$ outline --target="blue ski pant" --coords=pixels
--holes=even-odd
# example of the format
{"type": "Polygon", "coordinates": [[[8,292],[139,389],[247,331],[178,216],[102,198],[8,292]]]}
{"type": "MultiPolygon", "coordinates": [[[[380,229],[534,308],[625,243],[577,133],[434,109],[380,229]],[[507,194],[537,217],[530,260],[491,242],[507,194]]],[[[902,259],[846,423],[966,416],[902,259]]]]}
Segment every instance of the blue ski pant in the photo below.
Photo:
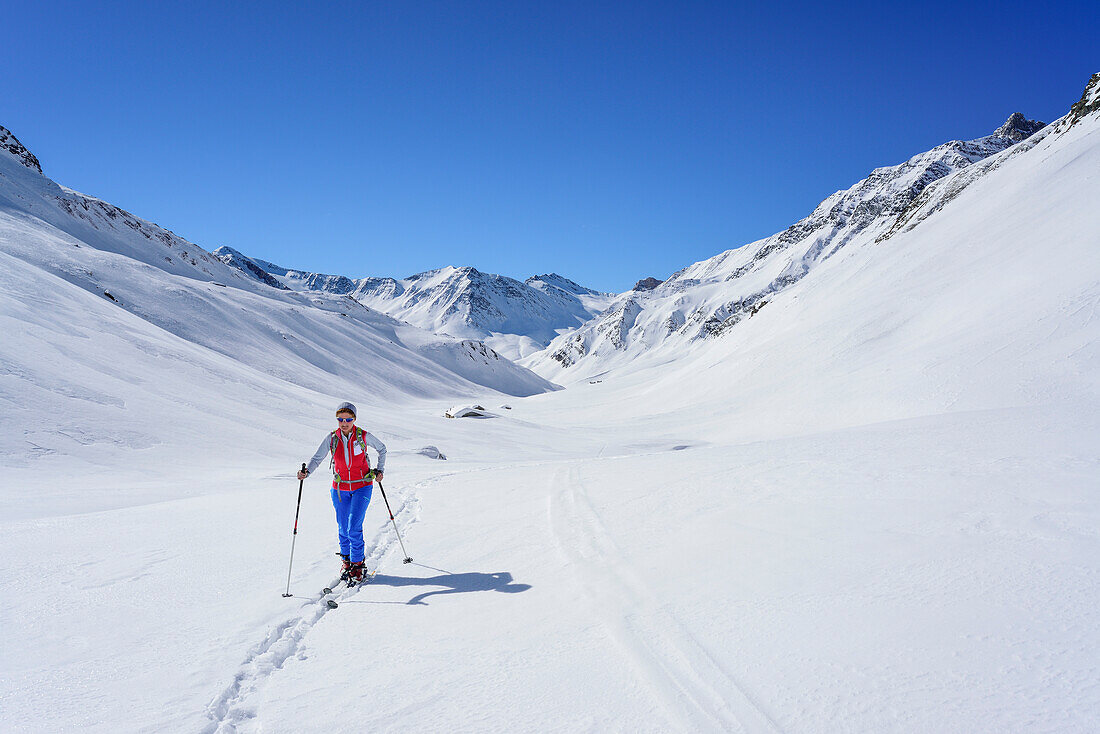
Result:
{"type": "Polygon", "coordinates": [[[350,492],[330,489],[336,516],[341,554],[349,555],[352,562],[363,562],[365,555],[365,545],[362,527],[366,511],[372,496],[372,484],[350,492]]]}

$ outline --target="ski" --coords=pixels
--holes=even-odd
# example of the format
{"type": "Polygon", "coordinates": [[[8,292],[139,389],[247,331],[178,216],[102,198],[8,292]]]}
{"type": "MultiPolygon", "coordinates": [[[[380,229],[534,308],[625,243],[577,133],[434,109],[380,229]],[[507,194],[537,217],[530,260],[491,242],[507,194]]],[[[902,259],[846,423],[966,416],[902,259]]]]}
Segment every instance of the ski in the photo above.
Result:
{"type": "MultiPolygon", "coordinates": [[[[372,581],[378,570],[375,571],[364,574],[363,578],[357,582],[348,579],[342,578],[330,586],[323,589],[323,596],[327,596],[333,594],[342,584],[346,585],[345,593],[358,586],[362,586],[372,581]]],[[[339,604],[335,599],[325,599],[326,605],[331,609],[338,608],[339,604]]]]}
{"type": "Polygon", "coordinates": [[[377,571],[365,573],[361,579],[357,581],[347,581],[348,588],[352,588],[369,583],[374,577],[377,571]]]}

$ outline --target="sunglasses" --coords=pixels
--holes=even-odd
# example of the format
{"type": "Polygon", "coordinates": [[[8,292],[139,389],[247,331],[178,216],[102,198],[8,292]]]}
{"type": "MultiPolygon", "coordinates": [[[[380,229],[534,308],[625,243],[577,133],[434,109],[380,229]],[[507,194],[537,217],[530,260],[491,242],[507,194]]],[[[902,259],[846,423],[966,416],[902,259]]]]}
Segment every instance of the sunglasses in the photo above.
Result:
{"type": "Polygon", "coordinates": [[[342,423],[346,423],[344,422],[350,423],[355,421],[355,417],[347,418],[341,417],[337,417],[337,420],[342,423]]]}

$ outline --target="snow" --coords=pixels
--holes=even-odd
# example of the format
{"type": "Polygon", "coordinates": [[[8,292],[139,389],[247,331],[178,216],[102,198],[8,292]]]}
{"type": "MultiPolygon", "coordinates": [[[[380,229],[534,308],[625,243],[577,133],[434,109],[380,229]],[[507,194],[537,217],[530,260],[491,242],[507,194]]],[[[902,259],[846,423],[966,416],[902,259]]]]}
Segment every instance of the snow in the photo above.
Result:
{"type": "MultiPolygon", "coordinates": [[[[613,310],[601,337],[629,347],[578,364],[567,388],[514,398],[490,420],[447,420],[444,406],[501,405],[501,384],[525,374],[460,341],[435,336],[328,294],[288,293],[237,277],[214,257],[186,273],[120,252],[166,246],[142,239],[98,247],[27,191],[38,172],[0,159],[0,449],[5,469],[0,485],[0,731],[350,732],[355,731],[1030,731],[1091,732],[1100,728],[1100,496],[1100,218],[1100,115],[1092,113],[934,182],[907,224],[886,237],[847,244],[717,336],[642,348],[652,311],[705,287],[719,305],[718,281],[740,266],[740,250],[724,254],[613,310]],[[374,498],[365,523],[373,582],[325,607],[319,591],[337,572],[332,511],[322,471],[304,482],[289,600],[284,598],[298,485],[293,472],[334,425],[332,411],[344,399],[360,407],[359,423],[388,444],[386,493],[413,563],[406,565],[380,494],[374,498]],[[483,381],[474,383],[453,368],[467,358],[483,381]]],[[[768,283],[792,261],[766,264],[768,283]]]]}
{"type": "Polygon", "coordinates": [[[482,406],[478,405],[454,405],[446,411],[445,416],[449,418],[463,418],[467,417],[480,418],[486,418],[497,417],[488,411],[482,406]]]}
{"type": "MultiPolygon", "coordinates": [[[[1008,410],[983,414],[958,414],[750,444],[707,446],[681,426],[676,444],[615,445],[638,437],[624,426],[595,442],[561,436],[572,456],[552,458],[524,449],[511,459],[475,459],[485,440],[433,428],[463,458],[444,475],[409,456],[392,457],[387,490],[414,564],[403,565],[382,504],[371,508],[367,527],[378,577],[330,612],[320,604],[318,590],[333,579],[331,511],[319,480],[306,487],[290,601],[282,598],[296,489],[288,466],[282,476],[223,478],[213,466],[190,477],[207,495],[78,516],[64,515],[5,526],[5,630],[16,655],[6,657],[4,722],[11,728],[118,730],[339,731],[451,728],[482,731],[667,730],[1000,730],[1024,728],[1087,732],[1095,723],[1096,549],[1095,454],[1084,435],[1095,437],[1095,422],[1065,424],[1063,414],[1008,410]]],[[[522,420],[537,422],[550,414],[532,410],[522,420]]]]}

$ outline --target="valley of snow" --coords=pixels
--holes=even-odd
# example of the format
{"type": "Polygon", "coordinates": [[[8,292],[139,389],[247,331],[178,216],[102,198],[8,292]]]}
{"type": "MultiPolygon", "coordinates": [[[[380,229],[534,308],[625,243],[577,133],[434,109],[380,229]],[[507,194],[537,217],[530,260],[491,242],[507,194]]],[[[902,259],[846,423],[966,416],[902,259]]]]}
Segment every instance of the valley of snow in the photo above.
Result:
{"type": "Polygon", "coordinates": [[[468,341],[435,336],[333,295],[287,292],[255,283],[214,259],[166,263],[148,238],[125,240],[73,229],[51,202],[74,197],[0,149],[0,450],[5,470],[0,485],[0,730],[267,732],[425,731],[1090,732],[1100,728],[1100,245],[1100,78],[1097,74],[1083,98],[1085,112],[1056,121],[1032,140],[943,177],[889,237],[854,241],[769,296],[767,305],[709,338],[586,354],[574,367],[528,358],[563,391],[468,341]],[[336,576],[335,530],[324,470],[304,482],[289,599],[284,598],[298,487],[293,473],[334,425],[333,408],[344,399],[359,405],[359,423],[387,443],[386,492],[413,563],[405,564],[380,495],[366,515],[370,585],[337,594],[339,609],[326,608],[319,590],[336,576]],[[474,402],[497,417],[447,420],[449,406],[474,402]],[[420,453],[431,444],[448,456],[444,462],[420,453]]]}

